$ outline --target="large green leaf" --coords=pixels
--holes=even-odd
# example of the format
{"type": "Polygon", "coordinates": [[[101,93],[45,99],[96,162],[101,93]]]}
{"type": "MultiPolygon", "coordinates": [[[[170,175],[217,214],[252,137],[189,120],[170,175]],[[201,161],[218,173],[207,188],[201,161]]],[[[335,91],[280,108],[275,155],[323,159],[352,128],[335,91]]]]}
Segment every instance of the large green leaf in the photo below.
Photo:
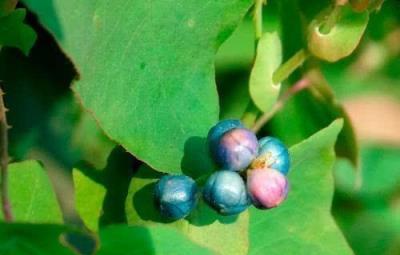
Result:
{"type": "Polygon", "coordinates": [[[191,254],[213,254],[207,249],[192,242],[186,237],[183,234],[172,228],[164,226],[145,227],[133,226],[110,226],[100,231],[101,248],[98,254],[101,255],[107,255],[111,254],[116,255],[135,254],[158,255],[180,254],[184,255],[191,254]]]}
{"type": "Polygon", "coordinates": [[[0,46],[16,47],[23,51],[27,55],[32,47],[36,39],[36,35],[33,29],[27,25],[23,23],[25,17],[26,11],[25,9],[16,9],[7,15],[0,18],[0,46]]]}
{"type": "Polygon", "coordinates": [[[61,223],[62,219],[61,214],[56,197],[49,179],[41,164],[35,161],[23,161],[25,162],[14,163],[9,165],[9,175],[8,179],[9,185],[9,194],[13,213],[16,220],[18,221],[34,223],[61,223]]]}
{"type": "Polygon", "coordinates": [[[242,213],[239,217],[233,216],[220,216],[210,208],[200,199],[199,203],[196,208],[186,220],[182,220],[175,222],[169,222],[161,217],[153,202],[153,193],[155,182],[162,176],[144,165],[133,178],[130,187],[126,202],[126,212],[129,224],[138,225],[159,225],[167,222],[169,226],[177,229],[193,241],[210,249],[217,254],[247,254],[248,246],[248,239],[245,234],[248,230],[248,212],[242,213]]]}
{"type": "Polygon", "coordinates": [[[0,223],[0,254],[5,255],[47,255],[73,255],[74,253],[65,247],[62,246],[59,240],[60,235],[66,231],[65,227],[60,225],[32,224],[14,224],[0,223]]]}
{"type": "Polygon", "coordinates": [[[180,172],[181,167],[189,166],[199,162],[209,165],[210,160],[206,153],[198,153],[205,151],[205,139],[196,139],[206,136],[208,130],[218,119],[218,101],[215,87],[213,62],[217,47],[226,39],[251,5],[251,0],[187,1],[158,0],[149,2],[145,1],[101,1],[25,0],[26,5],[37,13],[42,24],[50,30],[66,53],[70,56],[80,74],[80,79],[75,85],[75,89],[84,106],[93,113],[99,124],[111,138],[121,144],[130,152],[156,169],[168,172],[180,172]]]}
{"type": "Polygon", "coordinates": [[[274,73],[278,68],[282,61],[282,51],[280,38],[277,32],[265,33],[258,42],[257,54],[253,68],[250,77],[249,86],[250,94],[255,104],[261,111],[266,112],[270,111],[272,107],[275,103],[279,95],[281,84],[274,84],[272,77],[274,73]]]}
{"type": "Polygon", "coordinates": [[[343,124],[341,120],[334,123],[301,143],[291,148],[292,166],[289,176],[291,187],[288,198],[281,206],[270,211],[264,211],[253,208],[250,211],[250,254],[322,254],[326,255],[347,254],[353,254],[330,214],[331,204],[334,188],[332,171],[335,156],[333,148],[338,134],[343,124]]]}

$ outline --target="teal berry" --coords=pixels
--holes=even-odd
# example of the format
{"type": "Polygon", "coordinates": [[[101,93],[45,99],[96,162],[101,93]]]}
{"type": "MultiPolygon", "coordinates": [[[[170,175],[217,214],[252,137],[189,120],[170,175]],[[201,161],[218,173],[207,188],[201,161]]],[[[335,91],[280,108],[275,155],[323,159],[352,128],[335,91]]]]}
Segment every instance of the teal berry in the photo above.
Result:
{"type": "Polygon", "coordinates": [[[217,144],[218,144],[223,134],[224,134],[228,131],[234,128],[242,128],[244,127],[242,123],[238,120],[232,119],[226,119],[228,120],[223,120],[219,122],[214,126],[211,128],[208,134],[207,141],[208,141],[209,149],[213,156],[213,158],[216,153],[217,144]]]}
{"type": "Polygon", "coordinates": [[[219,165],[222,169],[234,171],[240,171],[248,167],[258,154],[258,143],[257,138],[253,132],[245,128],[234,128],[224,134],[217,145],[216,150],[215,156],[215,160],[219,165]]]}
{"type": "Polygon", "coordinates": [[[239,174],[231,171],[224,170],[216,172],[209,177],[204,187],[203,192],[203,197],[205,201],[208,205],[214,209],[219,213],[223,215],[232,215],[239,214],[247,208],[251,202],[247,192],[245,184],[243,180],[239,174]]]}
{"type": "Polygon", "coordinates": [[[156,183],[154,193],[154,197],[156,204],[160,211],[160,213],[163,217],[171,219],[176,220],[186,217],[192,210],[196,206],[197,188],[196,184],[193,179],[187,176],[183,175],[165,175],[156,183]]]}
{"type": "Polygon", "coordinates": [[[259,153],[257,157],[252,164],[252,168],[272,168],[277,170],[281,172],[282,174],[287,175],[289,171],[290,167],[290,155],[288,149],[279,139],[272,137],[265,137],[259,140],[259,153]]]}
{"type": "Polygon", "coordinates": [[[285,175],[274,169],[266,168],[260,169],[252,169],[247,172],[247,184],[248,192],[251,198],[253,205],[260,209],[268,209],[276,207],[282,203],[286,199],[288,192],[289,188],[289,184],[287,179],[285,175]]]}

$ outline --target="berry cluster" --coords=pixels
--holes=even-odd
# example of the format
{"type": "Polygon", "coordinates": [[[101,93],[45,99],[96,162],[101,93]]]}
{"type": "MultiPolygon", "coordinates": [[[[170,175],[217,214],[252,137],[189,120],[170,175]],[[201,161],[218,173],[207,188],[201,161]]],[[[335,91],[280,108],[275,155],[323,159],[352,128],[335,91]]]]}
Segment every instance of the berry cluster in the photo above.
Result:
{"type": "MultiPolygon", "coordinates": [[[[271,137],[265,137],[259,140],[252,131],[246,129],[239,120],[224,120],[215,125],[209,132],[208,141],[210,152],[212,157],[222,170],[213,173],[207,180],[202,192],[204,201],[219,213],[223,215],[234,215],[242,212],[251,204],[260,209],[269,209],[277,206],[285,200],[289,188],[287,176],[290,166],[290,157],[287,147],[278,139],[271,137]]],[[[197,195],[198,190],[195,182],[190,177],[182,175],[164,175],[157,183],[155,187],[155,201],[162,215],[171,219],[180,219],[186,217],[196,205],[197,195]]]]}

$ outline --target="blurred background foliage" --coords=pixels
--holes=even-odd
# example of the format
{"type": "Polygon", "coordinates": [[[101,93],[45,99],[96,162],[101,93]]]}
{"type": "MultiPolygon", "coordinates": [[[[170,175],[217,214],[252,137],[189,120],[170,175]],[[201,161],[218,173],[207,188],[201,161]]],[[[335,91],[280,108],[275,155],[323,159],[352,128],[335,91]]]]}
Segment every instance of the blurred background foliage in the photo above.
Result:
{"type": "MultiPolygon", "coordinates": [[[[400,10],[400,0],[386,0],[380,11],[371,16],[366,32],[356,52],[349,57],[335,63],[317,62],[309,65],[321,64],[320,73],[346,111],[353,124],[360,148],[359,170],[345,158],[338,159],[335,168],[336,192],[332,208],[332,212],[352,248],[358,255],[400,255],[400,10]]],[[[5,92],[5,103],[11,110],[8,114],[9,123],[13,126],[10,132],[10,153],[13,160],[32,159],[40,160],[54,177],[61,172],[67,174],[67,178],[53,178],[57,183],[62,179],[64,183],[56,185],[64,189],[71,188],[71,169],[82,161],[98,169],[106,168],[107,158],[115,144],[106,137],[89,115],[82,108],[70,89],[70,85],[78,74],[52,38],[38,23],[34,16],[28,12],[28,22],[38,34],[38,39],[28,56],[15,49],[3,48],[0,55],[0,79],[5,92]]],[[[216,58],[216,75],[221,107],[221,118],[241,118],[250,100],[247,84],[254,55],[254,33],[252,20],[248,17],[222,46],[216,58]]],[[[303,91],[289,102],[268,124],[261,132],[278,136],[290,145],[297,143],[327,124],[341,111],[335,104],[319,101],[307,91],[303,91]]],[[[266,32],[280,26],[279,17],[289,31],[283,31],[285,60],[301,48],[304,43],[301,31],[301,21],[309,19],[329,1],[305,0],[281,0],[293,8],[280,9],[276,1],[269,1],[264,13],[264,25],[266,32]],[[303,16],[297,15],[297,8],[302,9],[303,16]]],[[[306,66],[291,76],[285,86],[295,82],[301,72],[311,67],[306,66]]],[[[63,209],[72,222],[75,218],[75,212],[65,203],[63,209]]],[[[57,192],[61,202],[63,194],[57,192]]]]}

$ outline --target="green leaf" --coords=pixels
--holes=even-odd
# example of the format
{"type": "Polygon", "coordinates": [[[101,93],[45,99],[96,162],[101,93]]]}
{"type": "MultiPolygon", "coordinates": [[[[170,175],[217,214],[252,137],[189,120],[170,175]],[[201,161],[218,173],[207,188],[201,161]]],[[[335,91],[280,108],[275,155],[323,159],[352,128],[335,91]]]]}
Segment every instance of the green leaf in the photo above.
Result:
{"type": "Polygon", "coordinates": [[[249,86],[250,94],[256,106],[263,112],[268,112],[272,107],[276,101],[279,95],[281,84],[274,84],[272,77],[274,72],[278,69],[282,61],[282,51],[280,38],[277,32],[270,33],[264,33],[258,43],[256,59],[250,76],[249,86]]]}
{"type": "MultiPolygon", "coordinates": [[[[17,221],[35,223],[62,223],[62,218],[58,203],[50,181],[43,167],[36,161],[23,161],[25,162],[14,163],[9,165],[9,174],[8,178],[9,186],[9,197],[11,202],[11,206],[14,216],[17,221]]],[[[0,215],[1,220],[4,215],[0,215]]]]}
{"type": "Polygon", "coordinates": [[[73,255],[74,253],[65,247],[63,247],[59,241],[60,235],[66,231],[66,227],[59,225],[50,225],[42,224],[44,225],[32,224],[14,224],[0,223],[0,254],[5,255],[25,255],[29,254],[46,255],[73,255]]]}
{"type": "Polygon", "coordinates": [[[127,152],[120,147],[115,147],[108,157],[106,166],[100,170],[94,169],[91,165],[83,163],[73,170],[73,179],[75,188],[76,208],[86,226],[93,230],[97,230],[98,226],[102,227],[105,225],[126,223],[125,206],[125,202],[132,173],[138,166],[138,162],[133,160],[127,152]]]}
{"type": "Polygon", "coordinates": [[[36,34],[32,28],[27,25],[23,23],[26,13],[26,9],[16,9],[10,13],[6,16],[0,17],[0,46],[16,47],[23,51],[26,56],[29,52],[36,40],[36,34]]]}
{"type": "Polygon", "coordinates": [[[348,5],[340,9],[340,13],[337,22],[328,33],[322,33],[321,28],[325,23],[327,15],[326,12],[322,12],[319,16],[310,23],[308,30],[308,48],[311,53],[317,57],[330,62],[334,62],[351,54],[355,49],[359,43],[368,23],[369,16],[368,11],[357,13],[353,11],[348,5]]]}
{"type": "Polygon", "coordinates": [[[288,198],[280,207],[267,211],[259,210],[254,208],[250,209],[250,254],[322,254],[326,255],[347,254],[353,254],[330,214],[331,205],[334,189],[333,177],[331,171],[335,158],[333,147],[338,134],[343,125],[343,121],[335,121],[331,125],[299,144],[291,148],[292,166],[289,176],[291,187],[288,198]]]}
{"type": "Polygon", "coordinates": [[[184,255],[191,254],[213,254],[207,249],[192,242],[186,237],[175,229],[165,226],[141,227],[137,226],[133,227],[129,226],[112,226],[100,231],[101,248],[97,254],[100,255],[107,255],[111,254],[116,255],[124,255],[128,253],[135,254],[157,255],[180,254],[184,255]]]}
{"type": "Polygon", "coordinates": [[[217,47],[226,39],[250,7],[252,1],[246,0],[198,1],[194,0],[186,1],[158,0],[150,2],[144,1],[114,1],[113,5],[116,9],[110,12],[109,2],[103,1],[95,4],[87,1],[70,1],[56,0],[51,3],[53,8],[49,8],[49,1],[24,0],[28,7],[38,15],[40,20],[56,38],[65,52],[69,55],[80,74],[80,80],[76,82],[74,88],[86,109],[93,113],[99,124],[110,137],[136,156],[158,170],[173,173],[180,173],[181,169],[202,162],[208,167],[211,161],[206,153],[198,153],[206,150],[205,137],[209,129],[218,120],[218,102],[214,78],[214,59],[217,47]]]}
{"type": "Polygon", "coordinates": [[[249,242],[246,234],[248,230],[248,213],[244,212],[238,216],[220,216],[210,208],[200,199],[199,203],[196,208],[187,219],[174,222],[169,222],[161,217],[158,210],[155,207],[153,202],[153,191],[155,183],[161,175],[145,166],[139,169],[138,173],[135,174],[132,180],[126,202],[126,212],[129,224],[151,226],[158,226],[164,223],[168,223],[168,226],[172,227],[180,231],[192,241],[208,248],[217,254],[247,254],[249,242]]]}
{"type": "Polygon", "coordinates": [[[98,226],[98,219],[99,221],[102,206],[106,190],[103,186],[97,183],[90,179],[77,169],[73,169],[73,177],[75,196],[76,209],[84,222],[86,226],[92,230],[97,230],[98,226]]]}

